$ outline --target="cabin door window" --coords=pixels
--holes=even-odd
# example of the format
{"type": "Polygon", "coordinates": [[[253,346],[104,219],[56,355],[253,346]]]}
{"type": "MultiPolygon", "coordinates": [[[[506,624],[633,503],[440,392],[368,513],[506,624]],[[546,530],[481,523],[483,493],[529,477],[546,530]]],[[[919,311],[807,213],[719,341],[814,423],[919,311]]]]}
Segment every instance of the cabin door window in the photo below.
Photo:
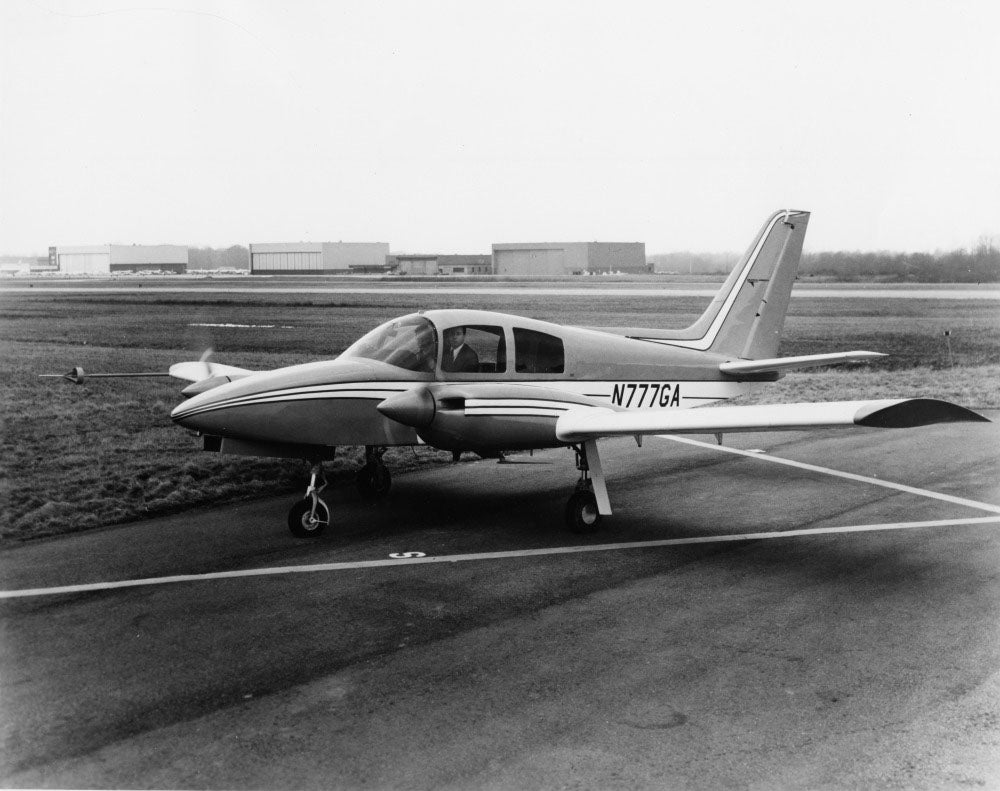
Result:
{"type": "Polygon", "coordinates": [[[519,328],[514,328],[515,358],[515,370],[519,373],[531,373],[550,374],[563,373],[565,369],[565,358],[564,347],[562,339],[545,333],[519,328]]]}

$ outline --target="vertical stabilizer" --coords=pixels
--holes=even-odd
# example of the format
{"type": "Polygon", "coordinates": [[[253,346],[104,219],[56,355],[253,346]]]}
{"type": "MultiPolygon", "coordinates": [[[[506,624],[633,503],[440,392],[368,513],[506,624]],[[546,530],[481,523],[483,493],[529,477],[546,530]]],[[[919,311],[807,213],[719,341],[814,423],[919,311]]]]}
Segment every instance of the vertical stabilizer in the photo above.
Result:
{"type": "Polygon", "coordinates": [[[771,358],[777,356],[781,333],[789,303],[791,290],[798,270],[809,214],[805,212],[785,212],[777,215],[744,279],[737,289],[730,310],[725,314],[715,338],[708,348],[713,351],[735,355],[743,359],[771,358]]]}
{"type": "Polygon", "coordinates": [[[780,336],[788,306],[792,286],[798,270],[809,212],[786,210],[777,212],[767,220],[755,239],[702,316],[688,328],[680,331],[644,332],[628,333],[633,337],[748,359],[777,357],[780,336]]]}

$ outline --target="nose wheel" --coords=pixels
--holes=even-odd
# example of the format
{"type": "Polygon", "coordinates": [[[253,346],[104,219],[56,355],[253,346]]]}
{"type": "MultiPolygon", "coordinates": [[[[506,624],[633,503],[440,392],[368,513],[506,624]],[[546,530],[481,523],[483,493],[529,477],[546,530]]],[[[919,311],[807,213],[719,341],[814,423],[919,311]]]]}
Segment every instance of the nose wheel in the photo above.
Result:
{"type": "Polygon", "coordinates": [[[300,538],[315,538],[322,534],[330,522],[330,510],[326,503],[319,497],[319,493],[328,485],[320,462],[312,466],[310,482],[305,497],[294,505],[288,513],[288,526],[292,534],[300,538]]]}

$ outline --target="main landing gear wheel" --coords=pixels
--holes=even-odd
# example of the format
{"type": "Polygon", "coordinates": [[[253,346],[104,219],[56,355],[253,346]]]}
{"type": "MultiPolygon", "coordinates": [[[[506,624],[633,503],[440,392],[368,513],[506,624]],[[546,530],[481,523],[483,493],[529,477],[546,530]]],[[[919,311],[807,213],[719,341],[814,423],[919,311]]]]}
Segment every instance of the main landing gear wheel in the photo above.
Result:
{"type": "Polygon", "coordinates": [[[593,533],[599,529],[601,520],[595,495],[588,489],[577,490],[570,498],[566,507],[566,525],[571,532],[578,534],[593,533]]]}
{"type": "Polygon", "coordinates": [[[387,496],[391,486],[391,476],[387,467],[380,463],[376,465],[366,465],[358,470],[356,482],[359,492],[365,500],[379,500],[387,496]]]}
{"type": "Polygon", "coordinates": [[[310,496],[294,504],[288,515],[288,526],[292,534],[300,538],[316,538],[326,529],[330,521],[330,514],[328,506],[321,500],[317,499],[315,506],[310,496]]]}
{"type": "Polygon", "coordinates": [[[596,442],[590,441],[578,446],[572,446],[576,455],[576,467],[580,474],[575,490],[566,505],[565,517],[567,529],[576,534],[587,534],[595,532],[600,528],[602,518],[595,487],[604,499],[606,507],[605,514],[610,514],[610,510],[607,506],[607,493],[596,442]],[[590,477],[593,466],[594,477],[590,477]]]}

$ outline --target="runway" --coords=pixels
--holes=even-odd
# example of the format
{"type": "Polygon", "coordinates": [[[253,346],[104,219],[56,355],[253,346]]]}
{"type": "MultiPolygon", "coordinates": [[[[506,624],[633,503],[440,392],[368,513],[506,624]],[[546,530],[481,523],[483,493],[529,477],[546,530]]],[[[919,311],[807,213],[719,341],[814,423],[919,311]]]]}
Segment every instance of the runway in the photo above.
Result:
{"type": "MultiPolygon", "coordinates": [[[[695,286],[676,284],[661,287],[638,283],[631,286],[614,287],[598,285],[587,287],[570,287],[552,284],[503,286],[483,284],[465,286],[448,284],[422,285],[415,284],[358,286],[350,285],[326,285],[319,279],[308,284],[296,285],[278,285],[268,281],[245,285],[213,286],[202,280],[179,281],[165,284],[135,283],[131,281],[120,281],[108,286],[106,280],[66,284],[42,281],[30,286],[10,286],[0,283],[0,294],[99,294],[103,295],[140,294],[182,294],[186,293],[238,295],[261,294],[288,295],[413,295],[455,296],[476,295],[499,296],[562,296],[581,297],[608,296],[648,298],[714,297],[718,290],[718,284],[695,286]]],[[[863,287],[799,287],[792,291],[793,298],[977,300],[1000,300],[1000,289],[952,286],[919,288],[896,286],[879,288],[863,287]]]]}
{"type": "Polygon", "coordinates": [[[5,786],[241,788],[780,787],[995,787],[1000,785],[1000,488],[997,422],[896,431],[804,432],[726,437],[726,449],[662,439],[607,442],[604,454],[614,512],[601,533],[582,539],[562,531],[562,508],[575,480],[571,453],[556,451],[423,470],[396,478],[390,501],[370,507],[346,486],[329,498],[339,527],[315,542],[296,541],[283,528],[287,499],[260,501],[44,541],[0,552],[2,590],[32,593],[0,601],[3,635],[0,669],[5,786]]]}

